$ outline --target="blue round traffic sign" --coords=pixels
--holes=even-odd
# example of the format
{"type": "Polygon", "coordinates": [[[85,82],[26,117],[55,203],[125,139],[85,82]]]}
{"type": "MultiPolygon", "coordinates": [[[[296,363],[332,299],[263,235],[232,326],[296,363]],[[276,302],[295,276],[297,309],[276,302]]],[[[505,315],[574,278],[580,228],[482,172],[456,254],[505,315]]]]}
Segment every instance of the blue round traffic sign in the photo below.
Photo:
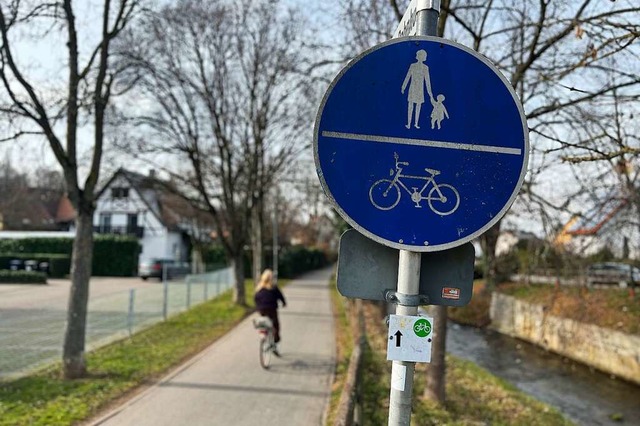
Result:
{"type": "Polygon", "coordinates": [[[314,151],[317,172],[325,192],[336,209],[349,224],[370,238],[388,246],[413,251],[436,251],[458,246],[482,234],[504,215],[514,200],[525,176],[529,149],[527,125],[521,104],[506,78],[483,56],[457,43],[435,37],[409,37],[390,40],[364,52],[348,64],[332,82],[322,101],[315,124],[314,151]]]}

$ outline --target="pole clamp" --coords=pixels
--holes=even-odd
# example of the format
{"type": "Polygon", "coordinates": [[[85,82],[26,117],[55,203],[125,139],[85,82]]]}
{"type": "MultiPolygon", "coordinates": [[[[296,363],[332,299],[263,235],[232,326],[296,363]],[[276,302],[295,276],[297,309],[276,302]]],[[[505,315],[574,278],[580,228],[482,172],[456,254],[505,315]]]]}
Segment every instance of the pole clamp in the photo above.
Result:
{"type": "Polygon", "coordinates": [[[425,1],[426,5],[425,9],[432,9],[437,11],[440,12],[441,8],[441,0],[427,0],[425,1]]]}
{"type": "Polygon", "coordinates": [[[429,297],[426,295],[411,295],[400,293],[396,291],[392,290],[386,290],[384,295],[385,300],[389,303],[400,305],[402,306],[415,307],[429,304],[429,297]]]}

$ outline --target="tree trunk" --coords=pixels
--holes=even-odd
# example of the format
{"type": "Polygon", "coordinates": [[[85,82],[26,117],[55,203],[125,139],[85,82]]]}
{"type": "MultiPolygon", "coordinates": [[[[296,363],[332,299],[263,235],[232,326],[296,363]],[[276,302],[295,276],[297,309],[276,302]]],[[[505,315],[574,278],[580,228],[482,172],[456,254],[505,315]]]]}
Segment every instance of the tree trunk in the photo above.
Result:
{"type": "Polygon", "coordinates": [[[255,205],[251,213],[251,238],[253,263],[253,278],[255,283],[257,283],[263,270],[263,261],[264,257],[263,244],[263,227],[262,202],[258,201],[255,205]]]}
{"type": "Polygon", "coordinates": [[[231,261],[231,265],[234,273],[235,285],[233,295],[233,302],[238,305],[242,306],[246,306],[246,295],[244,282],[245,278],[244,269],[244,259],[243,252],[241,249],[238,254],[234,255],[231,261]]]}
{"type": "Polygon", "coordinates": [[[497,276],[498,274],[496,260],[496,251],[497,241],[500,234],[501,221],[499,221],[480,237],[481,244],[485,260],[485,272],[484,270],[485,287],[484,292],[490,292],[497,286],[497,276]]]}
{"type": "Polygon", "coordinates": [[[191,268],[191,274],[200,274],[205,272],[206,268],[204,264],[202,253],[202,248],[201,244],[193,244],[191,252],[191,261],[192,259],[191,268]]]}
{"type": "Polygon", "coordinates": [[[625,260],[630,258],[630,253],[629,238],[626,236],[623,237],[622,257],[625,260]]]}
{"type": "Polygon", "coordinates": [[[427,382],[424,393],[424,397],[438,402],[442,404],[446,400],[445,387],[446,365],[445,359],[446,349],[447,306],[430,306],[429,313],[433,316],[434,324],[431,363],[427,365],[427,382]]]}
{"type": "Polygon", "coordinates": [[[87,313],[87,306],[93,254],[93,211],[89,208],[79,208],[76,223],[77,228],[72,251],[71,284],[63,351],[63,362],[64,378],[73,379],[83,377],[86,373],[85,348],[85,337],[87,313]]]}

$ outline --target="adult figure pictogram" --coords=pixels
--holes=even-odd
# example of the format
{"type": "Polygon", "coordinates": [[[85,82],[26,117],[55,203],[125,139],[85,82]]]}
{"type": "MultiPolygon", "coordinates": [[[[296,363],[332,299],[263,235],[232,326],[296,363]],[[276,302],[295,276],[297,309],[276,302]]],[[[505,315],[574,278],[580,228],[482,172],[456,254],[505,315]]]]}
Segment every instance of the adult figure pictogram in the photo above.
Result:
{"type": "Polygon", "coordinates": [[[403,95],[409,82],[407,117],[407,123],[405,126],[408,130],[411,126],[411,121],[415,107],[415,114],[414,127],[419,129],[419,119],[422,106],[424,102],[424,90],[425,86],[431,102],[435,102],[433,98],[429,73],[429,68],[425,63],[427,56],[427,52],[421,49],[416,52],[416,62],[410,65],[403,83],[401,91],[403,95]]]}

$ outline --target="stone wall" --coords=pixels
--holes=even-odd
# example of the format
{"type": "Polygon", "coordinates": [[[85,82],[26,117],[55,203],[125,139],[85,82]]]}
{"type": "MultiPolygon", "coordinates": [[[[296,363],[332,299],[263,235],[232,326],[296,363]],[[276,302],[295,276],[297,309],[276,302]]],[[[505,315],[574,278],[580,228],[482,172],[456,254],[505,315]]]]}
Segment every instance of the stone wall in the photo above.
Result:
{"type": "Polygon", "coordinates": [[[490,313],[492,321],[491,327],[501,333],[530,342],[549,350],[627,380],[640,384],[640,336],[631,335],[568,319],[547,315],[543,306],[530,304],[510,296],[493,292],[490,313]]]}

